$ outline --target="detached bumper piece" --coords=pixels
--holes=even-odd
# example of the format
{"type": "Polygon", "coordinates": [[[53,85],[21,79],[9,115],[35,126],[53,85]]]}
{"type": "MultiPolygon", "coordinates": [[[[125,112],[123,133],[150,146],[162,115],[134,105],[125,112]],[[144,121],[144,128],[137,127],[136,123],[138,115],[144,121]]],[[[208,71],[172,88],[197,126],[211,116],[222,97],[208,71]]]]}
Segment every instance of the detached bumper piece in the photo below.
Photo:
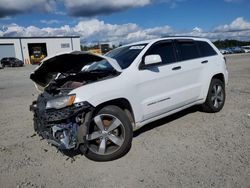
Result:
{"type": "Polygon", "coordinates": [[[30,110],[34,112],[34,128],[36,132],[50,143],[55,146],[62,150],[77,149],[75,147],[79,145],[78,140],[78,130],[84,130],[79,126],[85,126],[82,123],[86,112],[90,111],[92,106],[90,104],[86,104],[82,106],[74,106],[68,107],[58,110],[45,110],[44,105],[41,105],[41,103],[34,101],[32,105],[30,106],[30,110]]]}
{"type": "Polygon", "coordinates": [[[68,124],[62,124],[56,125],[52,127],[52,132],[53,138],[52,140],[48,139],[49,142],[56,146],[60,149],[62,150],[67,149],[71,149],[75,148],[75,147],[77,143],[77,124],[70,123],[68,124]]]}

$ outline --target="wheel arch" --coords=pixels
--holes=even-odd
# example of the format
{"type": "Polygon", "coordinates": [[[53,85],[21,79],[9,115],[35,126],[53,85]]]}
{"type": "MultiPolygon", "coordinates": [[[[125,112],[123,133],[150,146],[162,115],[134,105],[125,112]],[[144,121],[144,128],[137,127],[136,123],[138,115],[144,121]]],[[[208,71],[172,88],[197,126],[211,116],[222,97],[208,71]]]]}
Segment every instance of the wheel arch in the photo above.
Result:
{"type": "Polygon", "coordinates": [[[225,87],[225,78],[223,73],[217,73],[219,74],[215,74],[211,79],[210,82],[211,84],[212,79],[218,79],[222,81],[225,87]]]}
{"type": "Polygon", "coordinates": [[[204,86],[202,90],[202,94],[201,94],[200,98],[204,100],[201,101],[201,103],[205,102],[205,101],[207,97],[210,85],[212,80],[216,78],[217,79],[221,80],[224,84],[225,87],[226,83],[226,79],[225,76],[222,72],[219,72],[212,74],[207,80],[205,85],[204,86]]]}
{"type": "Polygon", "coordinates": [[[135,124],[135,119],[133,110],[132,106],[129,101],[125,98],[117,98],[115,99],[114,99],[107,101],[104,102],[99,104],[96,106],[94,111],[93,114],[94,115],[100,110],[104,107],[106,106],[113,105],[118,107],[122,109],[125,113],[129,119],[132,124],[133,128],[135,124]]]}
{"type": "Polygon", "coordinates": [[[226,93],[225,92],[225,78],[223,74],[222,73],[218,73],[213,76],[212,77],[210,81],[209,86],[207,93],[206,99],[202,105],[202,110],[205,112],[212,113],[219,112],[223,107],[224,106],[226,93]],[[218,93],[216,94],[217,91],[212,92],[212,90],[217,90],[216,88],[214,89],[214,83],[219,83],[222,87],[222,93],[221,91],[219,92],[224,94],[219,96],[221,97],[219,101],[217,97],[218,93]],[[217,101],[217,105],[215,107],[215,105],[212,98],[214,95],[215,99],[213,100],[217,101]],[[213,94],[211,93],[215,93],[213,94]]]}

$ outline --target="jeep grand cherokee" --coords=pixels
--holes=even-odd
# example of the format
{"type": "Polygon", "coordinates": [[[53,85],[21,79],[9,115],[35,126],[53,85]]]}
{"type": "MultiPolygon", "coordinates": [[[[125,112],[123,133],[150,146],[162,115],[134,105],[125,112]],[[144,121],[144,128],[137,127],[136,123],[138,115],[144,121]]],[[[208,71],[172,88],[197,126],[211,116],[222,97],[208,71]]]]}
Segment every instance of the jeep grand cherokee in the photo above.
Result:
{"type": "Polygon", "coordinates": [[[78,149],[92,160],[101,161],[114,160],[124,155],[130,149],[134,131],[151,122],[195,105],[201,105],[205,112],[217,112],[222,109],[225,101],[225,85],[228,80],[228,76],[225,59],[216,47],[207,39],[188,37],[169,37],[130,44],[113,50],[105,55],[97,55],[87,52],[74,52],[57,55],[51,58],[46,58],[42,63],[30,76],[35,83],[37,88],[42,92],[32,104],[31,109],[34,113],[34,127],[36,132],[60,149],[78,149]]]}

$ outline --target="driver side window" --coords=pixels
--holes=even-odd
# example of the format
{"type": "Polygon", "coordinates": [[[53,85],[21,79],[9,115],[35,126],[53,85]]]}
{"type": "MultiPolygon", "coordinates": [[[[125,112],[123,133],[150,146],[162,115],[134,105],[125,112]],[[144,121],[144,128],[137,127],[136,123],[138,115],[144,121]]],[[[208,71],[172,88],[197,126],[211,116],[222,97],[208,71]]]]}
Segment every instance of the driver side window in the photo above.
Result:
{"type": "Polygon", "coordinates": [[[160,56],[162,60],[162,64],[169,64],[175,62],[176,62],[175,52],[174,49],[173,45],[171,41],[166,41],[168,42],[162,42],[154,44],[146,53],[145,56],[150,55],[160,55],[160,56]]]}

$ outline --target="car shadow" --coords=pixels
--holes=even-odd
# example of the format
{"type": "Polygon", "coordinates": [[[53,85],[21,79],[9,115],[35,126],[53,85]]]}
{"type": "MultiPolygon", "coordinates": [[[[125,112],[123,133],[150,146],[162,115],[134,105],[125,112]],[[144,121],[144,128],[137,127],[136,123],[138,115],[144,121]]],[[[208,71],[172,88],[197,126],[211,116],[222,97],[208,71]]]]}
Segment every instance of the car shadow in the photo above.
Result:
{"type": "Polygon", "coordinates": [[[136,137],[143,133],[144,133],[153,129],[157,127],[160,127],[170,122],[175,121],[175,120],[185,116],[189,114],[194,113],[198,111],[201,111],[199,107],[200,106],[193,106],[191,107],[186,109],[169,116],[163,118],[155,121],[151,123],[145,125],[141,128],[137,130],[133,133],[133,137],[136,137]]]}
{"type": "MultiPolygon", "coordinates": [[[[199,106],[194,106],[189,108],[174,114],[155,121],[151,123],[147,124],[133,133],[133,137],[136,137],[142,134],[155,128],[160,127],[168,123],[192,113],[194,113],[201,110],[200,109],[199,106]]],[[[65,160],[70,160],[72,164],[76,159],[75,157],[80,156],[78,155],[83,155],[85,154],[81,153],[79,149],[76,150],[60,150],[60,151],[63,155],[67,156],[67,159],[65,160]]],[[[130,148],[126,151],[125,155],[129,152],[130,148]]]]}
{"type": "Polygon", "coordinates": [[[66,160],[70,160],[71,162],[71,163],[75,161],[75,157],[81,155],[83,155],[83,153],[81,153],[79,149],[75,150],[60,150],[60,152],[64,155],[68,157],[67,159],[66,157],[66,160]]]}

